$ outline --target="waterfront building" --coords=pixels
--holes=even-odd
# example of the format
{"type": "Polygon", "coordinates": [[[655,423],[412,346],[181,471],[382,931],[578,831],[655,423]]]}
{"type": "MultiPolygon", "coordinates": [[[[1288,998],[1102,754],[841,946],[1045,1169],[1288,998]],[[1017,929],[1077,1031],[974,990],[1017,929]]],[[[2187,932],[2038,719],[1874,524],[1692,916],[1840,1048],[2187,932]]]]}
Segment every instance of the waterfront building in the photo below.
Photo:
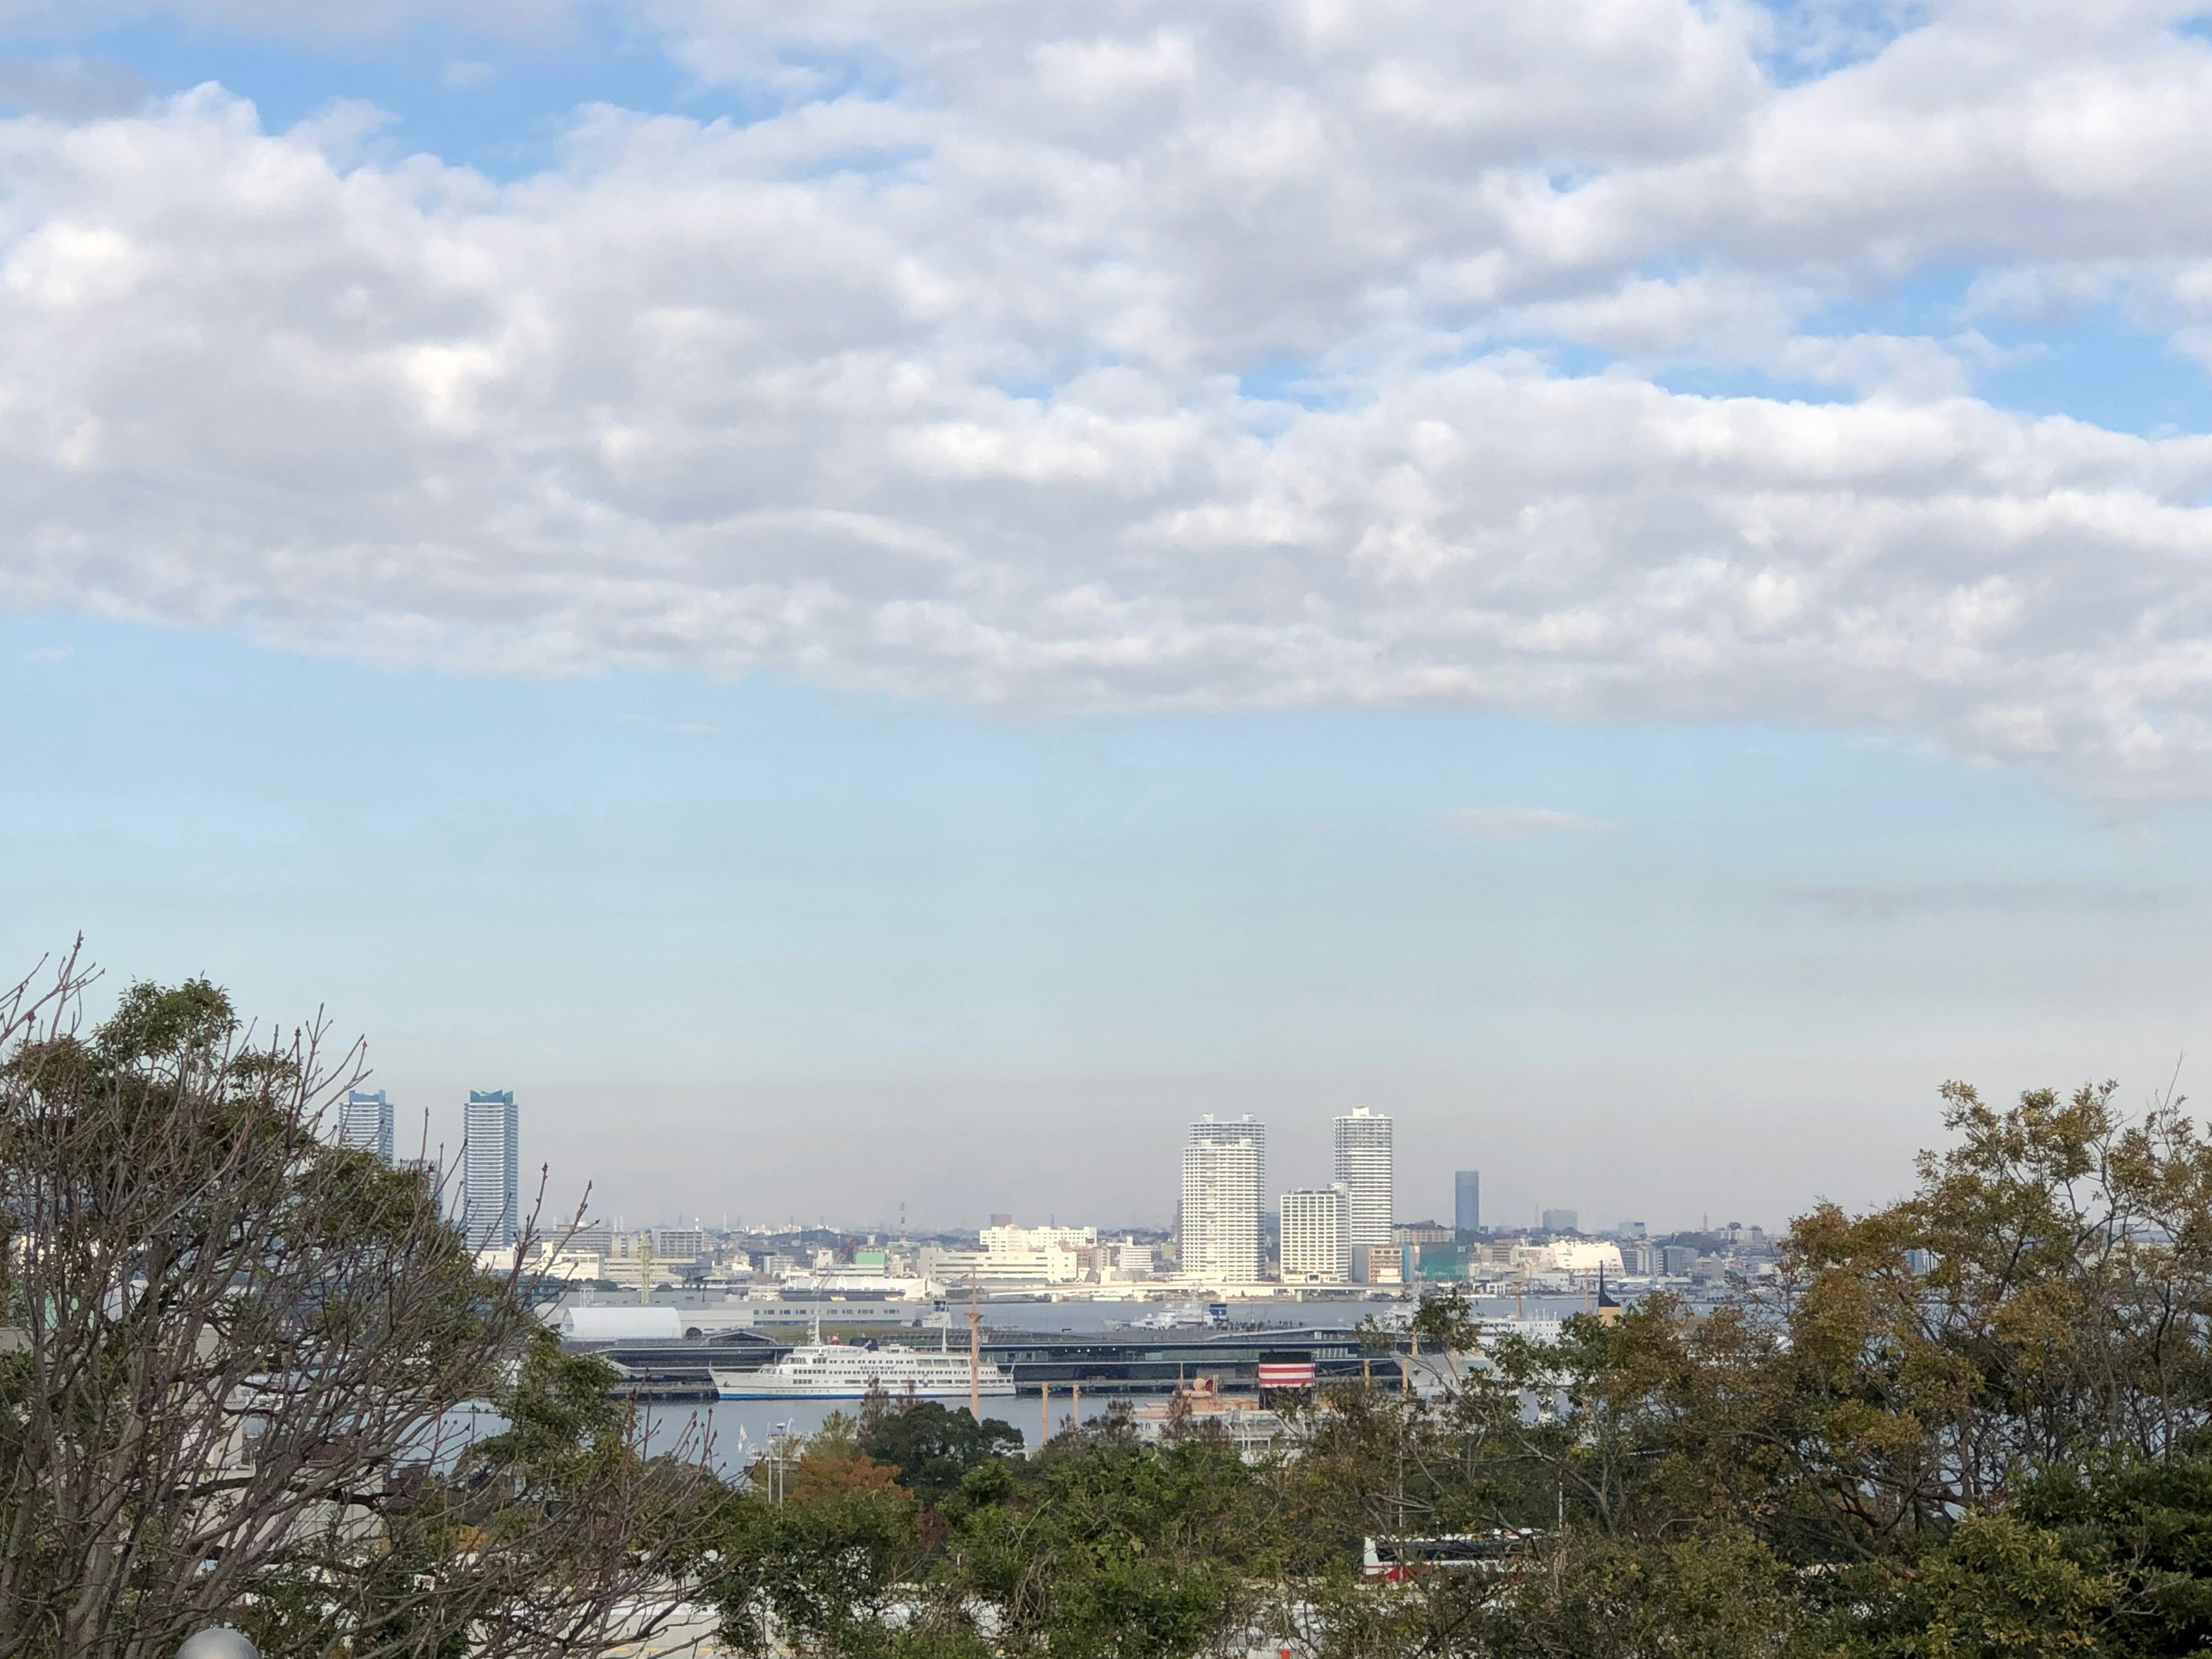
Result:
{"type": "Polygon", "coordinates": [[[520,1231],[518,1113],[513,1091],[471,1091],[465,1109],[462,1184],[463,1229],[471,1249],[480,1250],[512,1247],[520,1231]]]}
{"type": "Polygon", "coordinates": [[[368,1091],[349,1089],[339,1107],[337,1117],[338,1140],[344,1146],[370,1152],[388,1165],[393,1160],[393,1108],[385,1091],[368,1091]]]}
{"type": "Polygon", "coordinates": [[[1323,1188],[1287,1190],[1279,1200],[1279,1247],[1280,1276],[1285,1284],[1343,1283],[1350,1279],[1352,1266],[1347,1194],[1340,1184],[1323,1188]]]}
{"type": "Polygon", "coordinates": [[[1093,1277],[1100,1283],[1142,1281],[1152,1278],[1156,1267],[1154,1246],[1126,1239],[1099,1243],[1091,1253],[1093,1277]]]}
{"type": "Polygon", "coordinates": [[[1213,1283],[1249,1283],[1260,1280],[1262,1271],[1261,1213],[1265,1160],[1265,1126],[1247,1114],[1237,1119],[1217,1121],[1210,1113],[1190,1126],[1182,1156],[1179,1267],[1182,1278],[1213,1283]]]}
{"type": "Polygon", "coordinates": [[[1469,1170],[1455,1171],[1454,1181],[1454,1224],[1457,1243],[1473,1243],[1480,1231],[1480,1171],[1469,1170]]]}
{"type": "Polygon", "coordinates": [[[980,1231],[979,1245],[985,1252],[995,1255],[1041,1251],[1055,1248],[1066,1250],[1081,1250],[1093,1248],[1097,1242],[1096,1227],[1079,1228],[1051,1226],[1024,1228],[1013,1225],[1010,1218],[994,1217],[993,1224],[980,1231]]]}
{"type": "MultiPolygon", "coordinates": [[[[981,1285],[1047,1285],[1080,1282],[1088,1270],[1090,1249],[1048,1242],[1035,1249],[1024,1248],[1002,1237],[998,1248],[967,1250],[932,1244],[921,1247],[916,1263],[920,1275],[949,1287],[973,1280],[981,1285]]],[[[1006,1232],[1018,1233],[1024,1230],[1008,1228],[1006,1232]]],[[[1000,1231],[986,1228],[986,1234],[1000,1231]]]]}
{"type": "Polygon", "coordinates": [[[1355,1275],[1364,1280],[1369,1250],[1391,1245],[1395,1202],[1393,1128],[1390,1118],[1362,1107],[1333,1120],[1335,1181],[1347,1191],[1349,1238],[1355,1275]]]}

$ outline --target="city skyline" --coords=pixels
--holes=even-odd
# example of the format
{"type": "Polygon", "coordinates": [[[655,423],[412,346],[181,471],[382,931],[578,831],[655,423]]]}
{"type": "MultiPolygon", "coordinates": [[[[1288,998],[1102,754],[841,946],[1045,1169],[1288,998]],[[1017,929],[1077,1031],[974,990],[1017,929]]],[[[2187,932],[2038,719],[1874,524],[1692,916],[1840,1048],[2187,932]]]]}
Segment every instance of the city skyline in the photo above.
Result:
{"type": "MultiPolygon", "coordinates": [[[[1387,1243],[1392,1224],[1444,1215],[1445,1209],[1417,1217],[1419,1203],[1401,1213],[1395,1194],[1391,1125],[1389,1116],[1362,1105],[1330,1119],[1333,1182],[1325,1188],[1300,1188],[1266,1178],[1266,1122],[1249,1114],[1219,1124],[1208,1114],[1187,1129],[1185,1146],[1204,1137],[1255,1139],[1260,1147],[1252,1182],[1261,1215],[1273,1213],[1285,1199],[1336,1194],[1345,1229],[1342,1259],[1350,1265],[1354,1249],[1387,1243]]],[[[457,1162],[459,1182],[453,1196],[465,1231],[477,1234],[468,1218],[471,1200],[470,1140],[481,1127],[482,1152],[476,1162],[478,1210],[505,1218],[498,1244],[511,1243],[522,1198],[519,1107],[513,1091],[469,1091],[456,1109],[458,1133],[450,1153],[435,1134],[435,1106],[423,1108],[424,1163],[436,1171],[441,1153],[457,1162]]],[[[350,1089],[338,1097],[330,1121],[337,1143],[369,1152],[387,1162],[416,1162],[394,1146],[398,1106],[387,1091],[350,1089]]],[[[1455,1228],[1468,1231],[1471,1192],[1479,1193],[1479,1172],[1460,1170],[1453,1174],[1449,1211],[1455,1228]]],[[[589,1219],[596,1231],[623,1224],[604,1199],[592,1206],[589,1219]]],[[[842,1232],[890,1232],[889,1225],[828,1221],[842,1232]]],[[[700,1213],[673,1212],[677,1224],[706,1225],[700,1213]]],[[[976,1226],[959,1221],[936,1231],[974,1231],[976,1226]]],[[[657,1215],[639,1224],[665,1229],[669,1217],[657,1215]]],[[[992,1224],[1011,1221],[1013,1212],[992,1212],[992,1224]]],[[[1132,1220],[1128,1224],[1157,1231],[1157,1222],[1132,1220]]]]}

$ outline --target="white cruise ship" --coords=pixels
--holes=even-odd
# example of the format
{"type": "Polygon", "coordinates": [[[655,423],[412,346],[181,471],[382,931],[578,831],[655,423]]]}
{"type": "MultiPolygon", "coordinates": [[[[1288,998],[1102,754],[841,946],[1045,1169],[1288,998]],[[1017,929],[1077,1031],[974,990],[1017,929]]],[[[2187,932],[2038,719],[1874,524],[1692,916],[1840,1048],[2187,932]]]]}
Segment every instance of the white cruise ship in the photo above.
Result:
{"type": "MultiPolygon", "coordinates": [[[[787,1398],[861,1398],[874,1386],[892,1397],[966,1397],[970,1390],[970,1361],[965,1355],[917,1351],[896,1345],[870,1348],[858,1345],[817,1342],[800,1345],[774,1364],[752,1370],[714,1370],[713,1376],[721,1400],[787,1398]]],[[[1005,1397],[1017,1392],[1010,1374],[996,1364],[984,1364],[978,1373],[979,1393],[983,1396],[1005,1397]]]]}

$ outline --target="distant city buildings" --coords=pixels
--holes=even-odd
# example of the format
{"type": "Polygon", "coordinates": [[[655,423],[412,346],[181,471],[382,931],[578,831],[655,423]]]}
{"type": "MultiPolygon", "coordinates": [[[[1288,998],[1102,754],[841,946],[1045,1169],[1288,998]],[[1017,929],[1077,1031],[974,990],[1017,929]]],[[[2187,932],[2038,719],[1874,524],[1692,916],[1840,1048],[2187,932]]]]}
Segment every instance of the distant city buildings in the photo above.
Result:
{"type": "Polygon", "coordinates": [[[512,1091],[471,1091],[465,1106],[462,1159],[462,1227],[471,1248],[478,1251],[512,1248],[519,1232],[519,1127],[515,1097],[512,1091]]]}
{"type": "Polygon", "coordinates": [[[1237,1120],[1217,1121],[1211,1114],[1190,1125],[1182,1155],[1179,1271],[1184,1278],[1214,1283],[1257,1282],[1262,1276],[1261,1222],[1265,1160],[1265,1126],[1247,1114],[1237,1120]]]}
{"type": "Polygon", "coordinates": [[[655,1256],[665,1261],[689,1263],[712,1258],[704,1229],[694,1227],[661,1227],[653,1230],[653,1247],[655,1256]]]}
{"type": "Polygon", "coordinates": [[[1348,1194],[1340,1184],[1323,1188],[1287,1190],[1279,1200],[1279,1273],[1285,1284],[1342,1284],[1351,1278],[1352,1264],[1348,1194]]]}
{"type": "Polygon", "coordinates": [[[991,1225],[980,1231],[977,1250],[969,1251],[942,1246],[923,1246],[918,1268],[924,1276],[950,1285],[972,1280],[980,1285],[1020,1283],[1073,1284],[1091,1276],[1098,1270],[1093,1254],[1098,1249],[1096,1228],[1020,1227],[1013,1224],[1011,1215],[995,1214],[991,1225]]]}
{"type": "Polygon", "coordinates": [[[1349,1214],[1349,1237],[1354,1277],[1366,1283],[1370,1251],[1391,1246],[1395,1202],[1393,1133],[1391,1119],[1363,1107],[1333,1120],[1335,1180],[1346,1192],[1349,1214]]]}
{"type": "Polygon", "coordinates": [[[1390,1241],[1394,1245],[1419,1247],[1455,1243],[1455,1230],[1430,1220],[1395,1224],[1390,1230],[1390,1241]]]}
{"type": "Polygon", "coordinates": [[[1455,1171],[1454,1180],[1454,1225],[1457,1242],[1467,1244],[1474,1242],[1480,1231],[1480,1171],[1468,1170],[1455,1171]]]}
{"type": "Polygon", "coordinates": [[[1550,1267],[1568,1273],[1588,1274],[1604,1270],[1618,1278],[1624,1267],[1622,1250],[1613,1242],[1562,1238],[1547,1246],[1550,1267]]]}
{"type": "Polygon", "coordinates": [[[385,1091],[349,1090],[340,1103],[337,1115],[338,1141],[342,1146],[371,1153],[389,1165],[393,1160],[393,1108],[385,1091]]]}
{"type": "MultiPolygon", "coordinates": [[[[1330,1120],[1337,1178],[1326,1185],[1288,1189],[1266,1208],[1266,1125],[1253,1116],[1200,1118],[1186,1128],[1174,1243],[1158,1229],[1103,1240],[1095,1226],[1018,1225],[1012,1212],[994,1212],[981,1229],[910,1235],[902,1206],[897,1227],[853,1233],[822,1225],[661,1224],[629,1229],[619,1215],[535,1242],[520,1270],[569,1284],[569,1297],[683,1307],[685,1333],[744,1327],[801,1328],[829,1302],[841,1322],[957,1328],[957,1304],[971,1283],[984,1298],[1036,1297],[1109,1303],[1191,1296],[1200,1285],[1232,1299],[1385,1297],[1456,1282],[1484,1299],[1554,1299],[1544,1318],[1558,1324],[1557,1298],[1577,1299],[1601,1316],[1658,1287],[1697,1301],[1718,1285],[1751,1284],[1781,1271],[1775,1247],[1759,1228],[1734,1223],[1652,1238],[1641,1221],[1584,1235],[1574,1209],[1541,1210],[1540,1227],[1483,1225],[1479,1170],[1454,1170],[1449,1219],[1395,1220],[1395,1129],[1389,1116],[1360,1107],[1330,1120]]],[[[470,1095],[457,1212],[482,1261],[512,1258],[520,1224],[516,1111],[511,1091],[470,1095]]],[[[339,1135],[350,1145],[388,1146],[390,1115],[382,1095],[355,1091],[343,1103],[339,1135]]]]}

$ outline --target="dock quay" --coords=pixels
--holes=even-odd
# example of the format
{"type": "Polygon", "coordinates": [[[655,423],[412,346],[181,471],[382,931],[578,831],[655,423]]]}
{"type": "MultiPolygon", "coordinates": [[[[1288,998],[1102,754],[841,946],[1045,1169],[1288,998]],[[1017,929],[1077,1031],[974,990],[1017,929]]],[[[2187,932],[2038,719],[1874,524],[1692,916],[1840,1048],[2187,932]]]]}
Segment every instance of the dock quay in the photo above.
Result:
{"type": "MultiPolygon", "coordinates": [[[[985,1331],[981,1346],[983,1364],[1003,1367],[1013,1378],[1018,1395],[1063,1394],[1076,1387],[1102,1395],[1166,1394],[1203,1379],[1224,1393],[1258,1393],[1262,1363],[1299,1375],[1310,1364],[1316,1382],[1358,1377],[1370,1358],[1354,1332],[1341,1328],[1126,1331],[1082,1334],[985,1331]]],[[[750,1331],[730,1331],[709,1337],[568,1345],[574,1351],[593,1352],[617,1368],[617,1394],[643,1401],[710,1401],[718,1396],[712,1372],[748,1370],[772,1363],[791,1351],[793,1342],[750,1331]]]]}

